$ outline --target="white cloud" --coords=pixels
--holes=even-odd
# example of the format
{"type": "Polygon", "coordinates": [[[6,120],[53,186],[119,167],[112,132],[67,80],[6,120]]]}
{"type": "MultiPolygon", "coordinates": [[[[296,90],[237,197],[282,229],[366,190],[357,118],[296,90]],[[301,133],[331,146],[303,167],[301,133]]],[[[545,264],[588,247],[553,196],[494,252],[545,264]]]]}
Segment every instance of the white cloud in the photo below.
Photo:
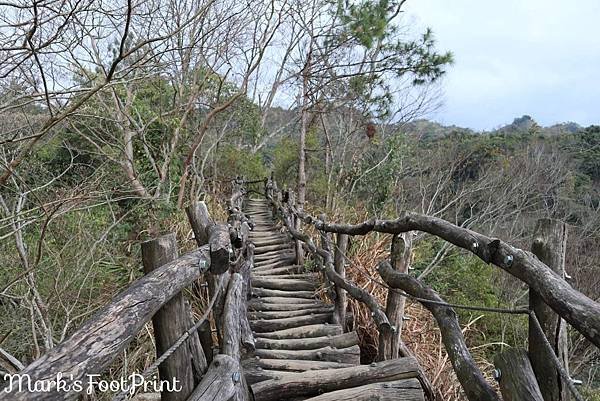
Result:
{"type": "Polygon", "coordinates": [[[514,117],[529,113],[543,125],[575,119],[585,125],[599,122],[600,82],[596,75],[600,61],[600,24],[596,21],[600,13],[600,2],[596,0],[580,0],[576,2],[529,0],[509,0],[501,2],[466,0],[413,0],[406,3],[407,21],[414,21],[417,28],[431,27],[436,35],[440,50],[450,50],[455,54],[456,64],[449,70],[445,87],[445,107],[433,117],[445,123],[452,123],[479,129],[489,129],[511,121],[514,117]]]}

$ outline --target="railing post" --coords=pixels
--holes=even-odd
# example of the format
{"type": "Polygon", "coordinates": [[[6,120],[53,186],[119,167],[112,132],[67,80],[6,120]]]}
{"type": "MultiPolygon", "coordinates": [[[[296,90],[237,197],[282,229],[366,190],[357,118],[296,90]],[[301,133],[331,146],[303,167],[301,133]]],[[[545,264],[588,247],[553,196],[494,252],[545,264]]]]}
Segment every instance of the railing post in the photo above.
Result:
{"type": "MultiPolygon", "coordinates": [[[[337,234],[335,251],[334,252],[334,269],[342,278],[346,279],[345,267],[347,247],[349,238],[347,234],[337,234]]],[[[345,290],[339,286],[335,286],[336,297],[334,307],[334,323],[341,325],[345,333],[346,331],[346,309],[347,295],[345,290]]]]}
{"type": "MultiPolygon", "coordinates": [[[[290,217],[291,221],[290,222],[292,227],[296,230],[301,231],[301,219],[293,213],[293,209],[296,205],[296,197],[294,191],[290,189],[289,192],[288,203],[290,210],[290,217]]],[[[295,243],[296,265],[304,265],[304,255],[301,241],[295,239],[295,243]]]]}
{"type": "MultiPolygon", "coordinates": [[[[182,391],[174,392],[162,391],[161,400],[172,401],[181,401],[186,400],[200,380],[207,368],[207,362],[198,336],[195,332],[183,345],[158,367],[160,379],[172,381],[177,378],[182,391]]],[[[161,307],[152,319],[156,344],[157,358],[161,355],[179,339],[194,324],[190,305],[180,292],[161,307]]],[[[176,238],[174,232],[155,239],[142,243],[142,256],[144,271],[147,274],[168,262],[178,258],[176,238]]]]}
{"type": "MultiPolygon", "coordinates": [[[[194,233],[197,244],[201,246],[206,244],[210,244],[211,263],[210,272],[205,276],[208,284],[210,298],[217,297],[213,309],[213,318],[215,322],[219,344],[222,344],[221,316],[222,316],[226,291],[230,275],[228,271],[229,265],[229,255],[231,251],[231,244],[229,240],[229,232],[226,226],[215,224],[209,214],[205,202],[195,202],[185,209],[194,233]],[[218,292],[220,279],[224,280],[218,292]]],[[[209,346],[212,351],[213,344],[202,343],[206,353],[209,346]]]]}
{"type": "MultiPolygon", "coordinates": [[[[398,358],[400,354],[402,325],[404,313],[405,301],[405,297],[390,289],[387,294],[386,313],[392,329],[392,333],[380,333],[379,342],[379,351],[378,360],[384,360],[398,358]]],[[[390,264],[398,273],[408,273],[412,249],[412,242],[410,233],[392,235],[392,242],[390,254],[390,264]]]]}
{"type": "MultiPolygon", "coordinates": [[[[540,335],[530,321],[529,328],[529,357],[542,394],[545,401],[563,401],[569,399],[569,391],[566,383],[562,379],[547,350],[540,335]]],[[[551,219],[541,219],[537,221],[532,247],[532,251],[540,260],[561,277],[565,278],[565,262],[567,231],[566,223],[551,219]]],[[[550,307],[545,304],[541,298],[534,290],[530,289],[529,294],[529,307],[534,311],[547,339],[568,373],[568,344],[566,324],[550,307]]]]}
{"type": "Polygon", "coordinates": [[[533,401],[543,401],[541,393],[530,363],[527,353],[524,349],[516,348],[512,348],[496,355],[494,362],[496,368],[495,377],[499,384],[500,390],[504,401],[518,401],[522,400],[533,401]]]}

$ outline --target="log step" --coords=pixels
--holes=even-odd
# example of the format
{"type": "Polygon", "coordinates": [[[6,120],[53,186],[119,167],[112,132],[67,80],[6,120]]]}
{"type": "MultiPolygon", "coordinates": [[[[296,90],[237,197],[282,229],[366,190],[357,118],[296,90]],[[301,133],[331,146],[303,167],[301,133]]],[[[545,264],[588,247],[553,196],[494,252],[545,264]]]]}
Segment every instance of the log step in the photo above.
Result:
{"type": "Polygon", "coordinates": [[[258,275],[272,275],[289,274],[299,272],[305,267],[299,265],[295,265],[288,263],[273,263],[275,264],[260,266],[256,266],[252,271],[253,274],[258,275]]]}
{"type": "Polygon", "coordinates": [[[319,309],[329,305],[318,301],[307,303],[276,303],[262,302],[253,300],[249,302],[249,313],[254,312],[258,312],[265,311],[263,312],[274,311],[291,311],[311,309],[319,309]]]}
{"type": "Polygon", "coordinates": [[[295,256],[290,255],[290,256],[281,259],[277,261],[267,261],[256,263],[254,263],[254,270],[266,269],[266,270],[293,265],[295,261],[295,256]]]}
{"type": "Polygon", "coordinates": [[[257,349],[254,355],[264,359],[306,360],[317,361],[324,361],[358,365],[360,362],[360,349],[358,345],[356,345],[349,347],[340,349],[331,347],[329,346],[321,348],[309,350],[279,350],[257,349]]]}
{"type": "Polygon", "coordinates": [[[314,299],[314,291],[289,291],[269,289],[263,288],[253,287],[252,294],[256,297],[276,297],[299,298],[314,299]]]}
{"type": "MultiPolygon", "coordinates": [[[[374,383],[330,392],[314,397],[306,399],[305,401],[371,401],[375,400],[382,401],[423,401],[425,400],[423,391],[418,379],[411,378],[411,379],[383,382],[385,383],[374,383]]],[[[283,376],[279,379],[283,379],[283,376]]]]}
{"type": "Polygon", "coordinates": [[[271,279],[275,278],[280,279],[298,279],[312,282],[317,284],[319,275],[317,273],[313,273],[283,274],[266,274],[266,272],[259,271],[251,274],[252,279],[271,279]]]}
{"type": "Polygon", "coordinates": [[[314,292],[316,286],[314,282],[297,279],[266,278],[254,276],[252,280],[252,286],[255,287],[269,289],[276,289],[288,291],[309,291],[314,292]]]}
{"type": "MultiPolygon", "coordinates": [[[[412,358],[399,358],[367,365],[362,365],[332,370],[312,370],[285,376],[279,380],[267,380],[254,384],[252,388],[256,401],[273,401],[285,399],[291,394],[298,397],[320,396],[320,393],[334,391],[372,384],[414,378],[418,377],[418,363],[412,358]]],[[[283,367],[271,368],[278,370],[291,370],[283,367]]],[[[325,363],[313,361],[304,361],[310,364],[325,363]]],[[[265,360],[258,360],[258,364],[265,360]]]]}
{"type": "Polygon", "coordinates": [[[258,358],[254,358],[244,361],[242,364],[245,370],[257,369],[258,368],[283,371],[288,372],[298,372],[315,371],[356,367],[351,364],[346,364],[334,362],[322,361],[298,360],[265,359],[258,358]]]}
{"type": "Polygon", "coordinates": [[[255,254],[256,256],[264,254],[269,252],[276,251],[286,250],[286,251],[291,249],[291,245],[288,241],[284,243],[280,243],[271,245],[266,245],[256,246],[256,243],[255,246],[255,254]]]}
{"type": "Polygon", "coordinates": [[[248,319],[253,320],[261,320],[278,319],[295,317],[309,315],[328,313],[333,313],[333,306],[321,306],[321,307],[302,309],[295,310],[273,311],[257,311],[248,313],[248,319]]]}
{"type": "Polygon", "coordinates": [[[298,339],[315,337],[332,336],[340,335],[343,331],[341,326],[329,324],[318,324],[314,325],[309,325],[295,328],[263,333],[256,333],[255,338],[277,339],[281,340],[290,339],[298,339]]]}
{"type": "Polygon", "coordinates": [[[254,332],[259,333],[271,332],[300,327],[308,325],[328,323],[332,318],[332,313],[324,313],[322,314],[307,315],[280,319],[272,319],[250,320],[250,326],[254,332]]]}
{"type": "Polygon", "coordinates": [[[359,343],[359,338],[356,332],[351,332],[338,335],[308,338],[290,339],[279,339],[257,338],[256,341],[256,349],[289,350],[304,350],[315,349],[329,346],[337,348],[345,348],[360,344],[359,343]]]}

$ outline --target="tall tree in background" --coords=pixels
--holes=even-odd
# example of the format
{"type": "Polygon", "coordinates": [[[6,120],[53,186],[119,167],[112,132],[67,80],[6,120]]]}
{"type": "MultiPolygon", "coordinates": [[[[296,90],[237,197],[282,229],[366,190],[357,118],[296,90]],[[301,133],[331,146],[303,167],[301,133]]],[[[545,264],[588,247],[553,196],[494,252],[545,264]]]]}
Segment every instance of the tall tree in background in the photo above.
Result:
{"type": "MultiPolygon", "coordinates": [[[[404,1],[392,2],[386,0],[332,3],[317,0],[307,3],[297,17],[303,38],[297,60],[298,72],[300,125],[297,190],[297,207],[302,209],[306,198],[306,137],[328,113],[341,110],[352,113],[357,110],[361,120],[369,122],[380,122],[387,118],[400,119],[399,113],[405,110],[400,98],[412,87],[429,85],[444,75],[444,68],[452,62],[452,55],[448,53],[440,54],[435,51],[432,34],[429,29],[417,39],[407,38],[401,31],[398,20],[404,1]]],[[[330,159],[331,148],[325,158],[330,159]]]]}

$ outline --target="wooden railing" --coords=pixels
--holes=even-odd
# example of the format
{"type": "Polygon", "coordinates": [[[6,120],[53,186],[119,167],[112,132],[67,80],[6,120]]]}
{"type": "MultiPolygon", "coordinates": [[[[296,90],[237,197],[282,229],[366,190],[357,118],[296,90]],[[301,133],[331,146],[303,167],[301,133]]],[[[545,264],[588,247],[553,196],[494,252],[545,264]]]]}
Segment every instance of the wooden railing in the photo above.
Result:
{"type": "Polygon", "coordinates": [[[306,213],[295,205],[293,191],[280,191],[272,178],[265,181],[265,195],[272,205],[274,213],[279,216],[297,243],[296,249],[302,249],[302,244],[319,262],[325,278],[335,286],[335,307],[340,319],[344,319],[345,293],[362,302],[369,308],[380,332],[379,360],[394,358],[407,352],[399,337],[402,321],[402,298],[409,297],[422,303],[437,321],[447,353],[465,393],[470,400],[500,400],[499,396],[483,376],[470,354],[454,311],[457,306],[497,313],[527,314],[529,318],[529,352],[518,349],[499,354],[496,359],[496,376],[505,399],[552,400],[567,400],[571,394],[576,400],[583,400],[569,376],[564,321],[568,322],[594,345],[600,348],[600,304],[575,289],[564,279],[564,251],[566,239],[566,225],[559,221],[543,219],[539,221],[532,249],[533,253],[516,248],[500,240],[452,224],[442,219],[408,212],[393,220],[371,220],[357,224],[340,224],[327,222],[324,216],[317,218],[306,213]],[[406,235],[413,230],[432,234],[472,253],[485,262],[497,266],[528,285],[530,290],[530,308],[516,310],[493,308],[482,308],[448,304],[430,287],[408,274],[404,251],[411,246],[406,235]],[[345,278],[343,261],[345,257],[347,236],[365,235],[371,232],[378,232],[392,235],[391,261],[381,261],[378,270],[382,284],[388,288],[387,304],[385,309],[368,293],[345,278]],[[298,229],[298,222],[313,226],[319,234],[321,245],[317,246],[310,236],[298,229]],[[337,234],[335,251],[332,250],[329,234],[337,234]]]}
{"type": "MultiPolygon", "coordinates": [[[[70,400],[95,389],[87,386],[92,376],[103,374],[143,327],[152,319],[158,359],[157,363],[160,379],[172,382],[176,378],[179,391],[163,391],[162,401],[250,399],[240,363],[240,345],[253,350],[254,342],[245,311],[254,246],[246,242],[251,225],[241,211],[241,203],[244,192],[241,179],[233,182],[234,189],[229,208],[229,224],[213,222],[203,201],[195,203],[186,209],[199,249],[178,257],[175,234],[168,234],[141,244],[145,275],[132,283],[96,313],[68,338],[8,380],[7,387],[0,390],[0,400],[70,400]],[[199,322],[194,322],[189,304],[181,291],[201,281],[207,281],[218,340],[213,342],[207,311],[199,322]],[[40,391],[29,391],[28,383],[46,383],[48,387],[40,391]],[[214,349],[218,349],[217,355],[213,358],[214,349]]],[[[132,396],[128,390],[116,393],[115,400],[122,400],[132,396]]]]}

